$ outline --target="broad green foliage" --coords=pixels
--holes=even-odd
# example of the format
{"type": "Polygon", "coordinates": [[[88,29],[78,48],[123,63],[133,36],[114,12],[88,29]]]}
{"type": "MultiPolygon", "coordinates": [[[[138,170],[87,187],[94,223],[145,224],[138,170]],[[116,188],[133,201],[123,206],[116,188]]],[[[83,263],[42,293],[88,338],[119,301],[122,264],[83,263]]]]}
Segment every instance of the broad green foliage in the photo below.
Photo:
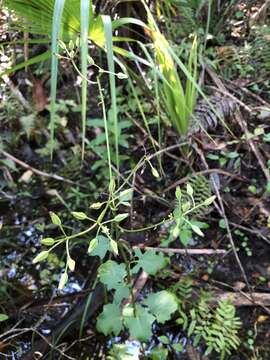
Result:
{"type": "MultiPolygon", "coordinates": [[[[106,286],[108,290],[115,290],[113,303],[105,305],[102,312],[98,317],[97,326],[98,330],[102,332],[106,335],[110,334],[118,335],[122,328],[122,323],[129,331],[131,338],[145,342],[152,336],[152,325],[154,321],[163,323],[170,319],[173,313],[177,310],[178,306],[177,301],[174,295],[166,291],[162,291],[155,294],[150,294],[145,300],[143,304],[144,306],[136,304],[127,304],[121,313],[121,300],[129,298],[131,284],[128,284],[126,277],[127,275],[124,264],[119,264],[111,260],[109,260],[100,266],[98,272],[100,281],[106,286]]],[[[145,256],[140,253],[140,258],[147,258],[146,264],[151,260],[155,263],[154,267],[146,266],[147,270],[154,274],[167,264],[163,256],[157,255],[153,252],[147,251],[145,256]]],[[[142,268],[139,265],[138,270],[134,271],[137,265],[131,270],[134,274],[142,268]]],[[[142,259],[142,266],[146,263],[142,259]]]]}
{"type": "Polygon", "coordinates": [[[108,289],[117,289],[114,296],[114,303],[105,305],[102,312],[98,317],[97,326],[98,330],[104,333],[105,335],[112,334],[118,335],[122,328],[122,323],[129,331],[131,338],[133,338],[145,342],[152,336],[152,326],[153,322],[164,323],[171,318],[172,314],[178,309],[178,304],[174,295],[166,291],[162,291],[148,296],[143,303],[144,306],[136,304],[127,304],[123,309],[122,314],[120,310],[120,303],[123,298],[127,298],[129,291],[128,287],[122,283],[125,273],[122,268],[120,271],[120,275],[116,275],[115,271],[117,268],[108,261],[99,268],[99,275],[100,273],[100,268],[103,269],[105,264],[106,269],[106,275],[101,277],[100,280],[106,285],[108,289]],[[107,272],[110,269],[111,277],[117,277],[116,281],[109,279],[109,275],[107,272]],[[121,291],[121,282],[123,286],[121,291]],[[122,293],[117,294],[118,291],[122,293]]]}
{"type": "Polygon", "coordinates": [[[178,303],[176,298],[173,294],[168,292],[164,290],[157,293],[150,294],[144,302],[144,304],[148,306],[150,310],[150,311],[156,318],[158,322],[163,324],[170,319],[172,314],[178,309],[178,303]]]}
{"type": "Polygon", "coordinates": [[[114,303],[118,305],[122,302],[123,299],[128,299],[130,295],[130,291],[131,291],[127,284],[122,286],[120,286],[115,290],[114,297],[114,303]]]}
{"type": "Polygon", "coordinates": [[[119,264],[114,261],[110,260],[107,261],[100,266],[98,271],[99,277],[101,282],[106,285],[109,290],[114,289],[116,289],[123,285],[124,281],[124,279],[127,275],[124,264],[119,264]]]}
{"type": "Polygon", "coordinates": [[[102,235],[100,235],[90,241],[88,249],[88,254],[91,256],[99,256],[101,260],[105,257],[106,253],[111,250],[110,243],[109,239],[106,237],[102,235]]]}
{"type": "Polygon", "coordinates": [[[120,332],[122,328],[121,314],[119,306],[118,306],[114,304],[108,304],[103,307],[103,311],[99,316],[97,322],[97,330],[102,333],[106,335],[113,334],[117,336],[120,332]]]}
{"type": "Polygon", "coordinates": [[[129,305],[124,308],[123,312],[124,322],[125,325],[129,330],[131,338],[133,338],[145,342],[151,337],[152,333],[152,325],[155,320],[154,316],[150,314],[148,309],[143,307],[140,305],[135,305],[136,316],[134,313],[134,309],[132,305],[129,305]]]}
{"type": "Polygon", "coordinates": [[[135,251],[135,255],[137,258],[135,267],[132,269],[132,273],[136,273],[141,269],[142,269],[147,273],[150,275],[154,275],[168,264],[168,260],[162,253],[158,254],[157,254],[153,251],[147,251],[143,254],[140,249],[136,249],[135,251]]]}

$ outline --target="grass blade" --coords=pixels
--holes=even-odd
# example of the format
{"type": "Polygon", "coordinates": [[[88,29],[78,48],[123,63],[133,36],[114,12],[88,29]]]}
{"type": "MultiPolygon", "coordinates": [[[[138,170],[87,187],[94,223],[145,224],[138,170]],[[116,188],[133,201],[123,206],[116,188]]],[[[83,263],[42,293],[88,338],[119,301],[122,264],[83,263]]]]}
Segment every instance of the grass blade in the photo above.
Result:
{"type": "Polygon", "coordinates": [[[119,173],[120,162],[119,157],[118,126],[117,107],[116,98],[116,90],[115,71],[114,56],[113,52],[112,25],[111,18],[108,16],[102,16],[104,26],[106,42],[107,59],[108,63],[110,85],[111,99],[111,105],[112,115],[114,126],[114,142],[115,150],[116,166],[119,173]]]}
{"type": "Polygon", "coordinates": [[[61,28],[61,21],[64,7],[65,3],[65,0],[56,0],[55,2],[53,15],[52,32],[52,40],[51,49],[52,53],[51,74],[51,102],[50,125],[50,129],[51,137],[50,141],[51,155],[51,159],[53,155],[54,141],[55,116],[56,114],[56,98],[57,88],[58,66],[58,59],[57,55],[58,51],[58,40],[61,28]]]}
{"type": "Polygon", "coordinates": [[[82,84],[82,108],[81,112],[82,120],[82,160],[84,159],[85,149],[85,142],[86,126],[87,104],[87,94],[88,86],[87,77],[88,55],[88,43],[89,27],[89,23],[90,7],[92,7],[92,1],[86,0],[81,0],[81,62],[82,84]]]}

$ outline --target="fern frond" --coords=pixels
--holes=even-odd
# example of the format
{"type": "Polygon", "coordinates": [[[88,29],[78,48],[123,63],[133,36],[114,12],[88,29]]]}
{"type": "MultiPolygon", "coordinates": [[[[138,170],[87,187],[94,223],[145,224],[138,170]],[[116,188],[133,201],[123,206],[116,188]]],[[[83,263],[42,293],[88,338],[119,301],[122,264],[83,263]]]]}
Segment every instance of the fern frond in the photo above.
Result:
{"type": "Polygon", "coordinates": [[[185,307],[186,301],[191,298],[192,294],[192,280],[188,277],[184,277],[170,288],[170,291],[174,293],[176,295],[180,302],[183,307],[185,307]]]}
{"type": "Polygon", "coordinates": [[[194,111],[193,122],[190,128],[190,135],[203,130],[215,129],[220,122],[225,123],[226,119],[230,118],[233,114],[236,109],[237,105],[232,99],[228,97],[214,96],[210,96],[207,102],[203,99],[198,102],[196,106],[194,111]]]}
{"type": "MultiPolygon", "coordinates": [[[[193,189],[193,198],[196,205],[201,204],[202,204],[208,199],[212,196],[212,192],[210,184],[207,178],[204,176],[198,175],[200,176],[195,176],[190,178],[189,183],[193,189]]],[[[204,214],[209,208],[209,206],[205,206],[203,205],[193,211],[192,213],[194,218],[198,217],[204,214]]],[[[190,199],[185,189],[182,189],[182,203],[188,202],[190,199]]]]}

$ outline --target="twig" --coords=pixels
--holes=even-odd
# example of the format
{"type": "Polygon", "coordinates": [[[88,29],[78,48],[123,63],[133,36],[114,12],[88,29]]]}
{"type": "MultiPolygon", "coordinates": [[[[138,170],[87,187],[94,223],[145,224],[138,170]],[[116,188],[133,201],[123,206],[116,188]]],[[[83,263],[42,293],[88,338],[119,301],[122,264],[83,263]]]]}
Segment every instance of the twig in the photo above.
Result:
{"type": "MultiPolygon", "coordinates": [[[[237,87],[237,91],[242,92],[258,101],[259,102],[263,105],[269,108],[270,108],[270,103],[269,103],[263,99],[263,98],[244,87],[241,88],[237,87]]],[[[226,83],[228,84],[230,84],[226,86],[231,88],[229,89],[235,92],[236,92],[235,88],[235,84],[232,82],[234,81],[226,80],[226,83]]]]}
{"type": "MultiPolygon", "coordinates": [[[[261,297],[261,301],[264,296],[265,293],[252,293],[252,295],[250,298],[249,294],[246,293],[241,290],[239,290],[238,293],[232,292],[232,293],[236,295],[239,294],[249,300],[249,305],[259,306],[263,308],[268,314],[270,314],[270,310],[266,307],[267,305],[261,302],[254,302],[254,299],[259,299],[258,298],[260,295],[261,297]],[[255,294],[259,294],[259,296],[255,296],[257,295],[255,294]],[[254,295],[254,298],[253,297],[254,295]]],[[[210,281],[215,284],[224,286],[232,290],[234,290],[234,287],[226,283],[215,280],[210,281]]],[[[220,290],[216,292],[220,295],[222,294],[220,290]]],[[[226,292],[228,293],[223,293],[228,295],[230,293],[226,292]]],[[[268,295],[269,296],[270,296],[269,292],[268,295]]]]}
{"type": "Polygon", "coordinates": [[[270,306],[270,293],[256,293],[254,292],[249,294],[242,292],[238,293],[230,292],[219,293],[215,293],[215,301],[218,301],[226,299],[230,299],[235,306],[263,306],[264,310],[265,309],[269,314],[270,312],[267,308],[264,307],[269,306],[270,306]]]}
{"type": "Polygon", "coordinates": [[[235,227],[241,229],[245,231],[256,235],[262,239],[270,245],[270,240],[259,231],[259,229],[249,228],[245,226],[238,224],[229,221],[230,224],[235,227]]]}
{"type": "Polygon", "coordinates": [[[14,329],[13,334],[14,332],[16,333],[3,340],[4,343],[9,340],[15,337],[17,337],[27,332],[33,332],[35,333],[42,338],[43,341],[52,349],[60,353],[60,355],[70,360],[75,360],[74,358],[67,355],[57,347],[54,346],[47,338],[34,328],[24,328],[20,329],[14,329]]]}
{"type": "Polygon", "coordinates": [[[154,247],[144,246],[144,244],[140,244],[136,246],[133,246],[133,249],[139,248],[140,249],[157,251],[158,252],[162,252],[167,254],[170,253],[180,254],[187,255],[215,255],[219,254],[224,255],[229,251],[222,249],[184,249],[172,248],[168,248],[154,247]]]}
{"type": "Polygon", "coordinates": [[[236,118],[238,121],[240,126],[246,137],[246,140],[254,154],[257,159],[260,166],[268,182],[270,182],[270,176],[269,172],[266,167],[263,160],[258,148],[255,146],[253,141],[250,137],[248,131],[247,125],[241,114],[239,110],[237,110],[236,113],[236,118]]]}
{"type": "MultiPolygon", "coordinates": [[[[237,252],[232,235],[230,228],[229,222],[227,217],[226,214],[224,206],[218,187],[215,181],[212,181],[213,186],[216,194],[219,205],[217,208],[224,221],[227,232],[232,249],[240,270],[248,288],[251,293],[251,288],[248,279],[237,252]]],[[[208,165],[204,156],[204,155],[200,149],[196,146],[194,146],[194,147],[196,151],[199,155],[205,167],[208,168],[208,165]]]]}
{"type": "Polygon", "coordinates": [[[89,189],[84,185],[82,185],[78,183],[60,176],[55,174],[51,174],[37,169],[33,167],[21,160],[15,157],[2,149],[0,149],[0,154],[10,159],[22,167],[33,172],[34,173],[40,176],[53,179],[59,181],[78,186],[85,189],[89,189]]]}

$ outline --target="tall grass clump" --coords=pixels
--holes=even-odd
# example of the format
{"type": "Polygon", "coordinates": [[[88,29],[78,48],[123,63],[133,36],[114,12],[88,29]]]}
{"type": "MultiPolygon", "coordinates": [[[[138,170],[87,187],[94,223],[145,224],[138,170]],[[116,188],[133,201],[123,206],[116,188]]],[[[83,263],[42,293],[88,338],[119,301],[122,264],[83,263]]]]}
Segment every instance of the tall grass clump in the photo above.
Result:
{"type": "Polygon", "coordinates": [[[164,101],[164,106],[169,120],[179,134],[183,136],[187,134],[189,128],[190,122],[197,98],[197,87],[198,51],[198,44],[197,37],[195,36],[191,47],[187,65],[182,64],[182,71],[184,67],[185,82],[181,79],[178,73],[178,68],[173,59],[171,46],[164,36],[159,30],[149,10],[148,12],[149,29],[149,34],[151,38],[159,71],[159,77],[161,81],[161,94],[164,101]]]}

